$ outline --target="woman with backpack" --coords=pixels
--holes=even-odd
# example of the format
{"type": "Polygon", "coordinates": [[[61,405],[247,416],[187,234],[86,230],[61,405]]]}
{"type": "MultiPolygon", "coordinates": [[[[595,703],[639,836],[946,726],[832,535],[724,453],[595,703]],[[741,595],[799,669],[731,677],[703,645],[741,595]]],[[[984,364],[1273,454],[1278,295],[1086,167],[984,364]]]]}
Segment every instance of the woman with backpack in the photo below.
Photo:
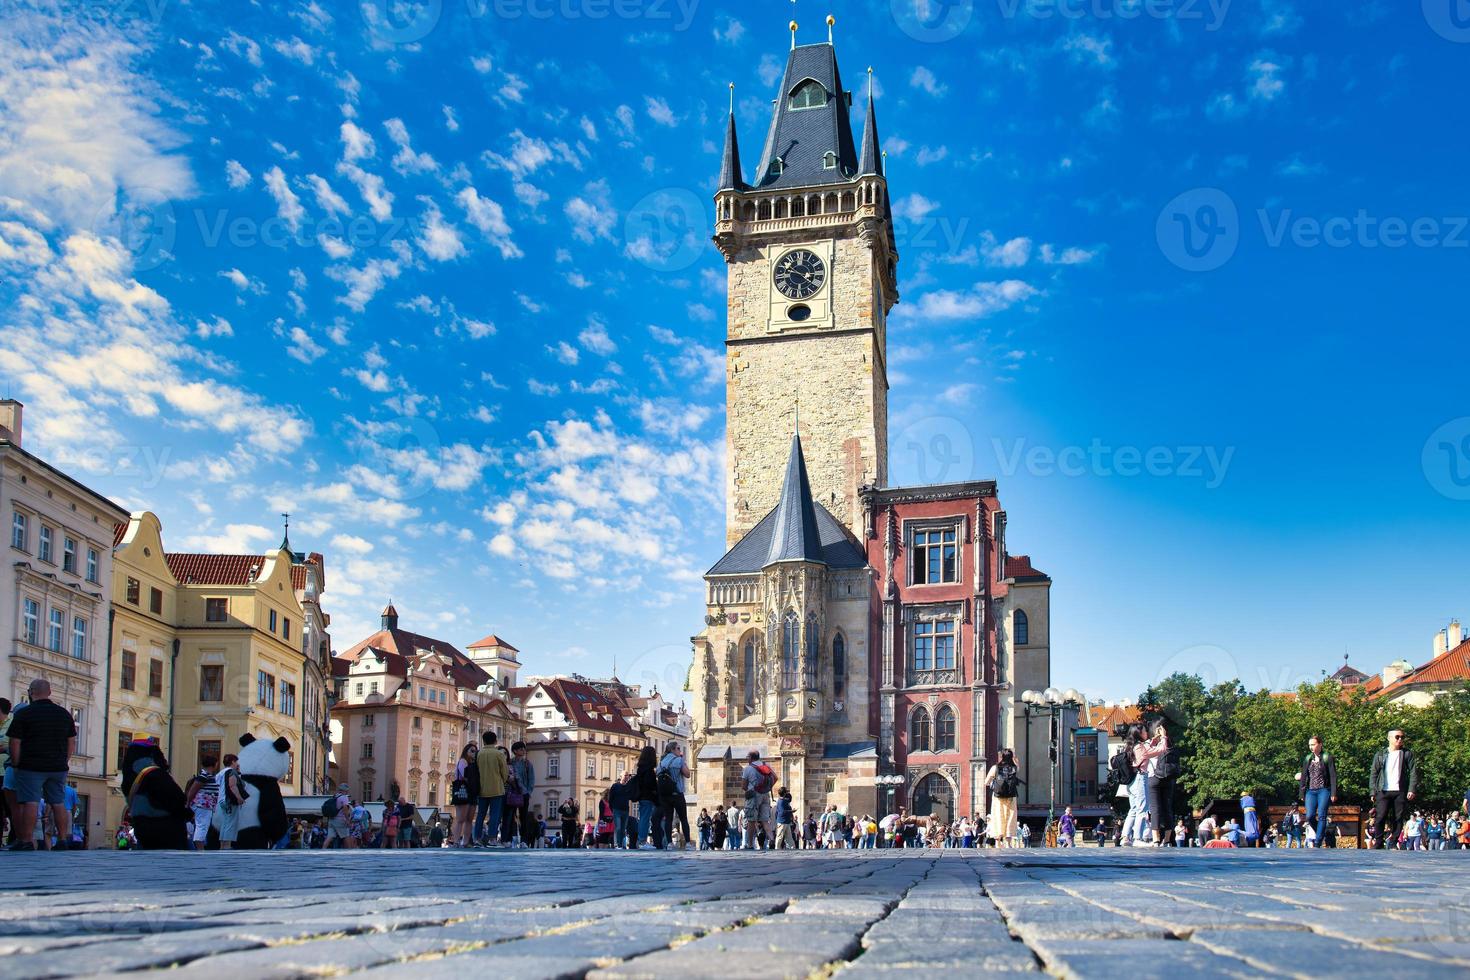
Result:
{"type": "Polygon", "coordinates": [[[454,808],[454,822],[451,835],[454,847],[469,848],[473,842],[473,821],[476,804],[479,794],[479,773],[477,763],[478,747],[472,742],[465,746],[457,763],[451,790],[451,798],[454,808]]]}
{"type": "Polygon", "coordinates": [[[1020,779],[1012,750],[1008,748],[1001,750],[997,760],[986,775],[985,783],[992,793],[993,811],[989,818],[989,831],[996,841],[998,847],[1012,847],[1016,845],[1017,812],[1016,801],[1020,779]]]}
{"type": "Polygon", "coordinates": [[[645,745],[641,751],[636,765],[634,782],[635,798],[638,802],[638,837],[634,846],[640,849],[649,848],[663,849],[663,843],[658,825],[654,820],[659,796],[657,771],[658,761],[656,750],[652,745],[645,745]],[[650,832],[654,836],[650,843],[650,832]]]}
{"type": "Polygon", "coordinates": [[[683,756],[682,746],[672,741],[659,764],[657,778],[661,835],[666,844],[674,841],[674,829],[676,817],[680,829],[682,846],[687,847],[690,839],[685,792],[685,780],[691,775],[683,756]]]}
{"type": "Polygon", "coordinates": [[[1147,742],[1143,726],[1136,724],[1130,727],[1122,750],[1115,759],[1120,785],[1126,786],[1129,803],[1129,808],[1121,829],[1120,846],[1130,846],[1143,837],[1142,823],[1146,820],[1148,809],[1147,742]]]}
{"type": "Polygon", "coordinates": [[[1168,836],[1174,823],[1173,808],[1173,798],[1179,770],[1178,758],[1169,741],[1165,721],[1161,718],[1151,724],[1152,736],[1144,748],[1143,756],[1147,761],[1147,775],[1149,820],[1155,846],[1162,847],[1168,843],[1168,836]]]}

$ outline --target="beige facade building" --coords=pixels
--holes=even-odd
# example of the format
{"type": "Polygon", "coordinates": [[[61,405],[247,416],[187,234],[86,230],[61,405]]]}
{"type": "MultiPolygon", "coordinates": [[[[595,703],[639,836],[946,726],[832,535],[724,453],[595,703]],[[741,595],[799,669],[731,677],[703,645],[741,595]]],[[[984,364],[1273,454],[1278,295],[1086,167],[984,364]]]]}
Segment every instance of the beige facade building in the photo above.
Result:
{"type": "Polygon", "coordinates": [[[595,814],[597,801],[624,774],[635,769],[638,756],[647,740],[634,726],[635,715],[620,697],[609,697],[592,684],[567,678],[551,678],[539,680],[516,691],[525,705],[527,751],[536,771],[536,785],[531,796],[532,813],[539,811],[552,827],[556,826],[558,808],[567,798],[576,800],[584,818],[595,814]]]}
{"type": "Polygon", "coordinates": [[[518,664],[514,648],[493,636],[470,646],[471,657],[448,642],[401,629],[397,609],[390,603],[383,611],[379,630],[334,658],[333,671],[336,694],[332,709],[331,731],[336,780],[347,784],[354,798],[366,801],[385,800],[396,785],[400,797],[420,806],[448,807],[455,766],[466,744],[480,744],[484,732],[493,731],[504,747],[523,737],[525,728],[519,705],[510,694],[518,664]]]}
{"type": "Polygon", "coordinates": [[[18,401],[0,400],[0,519],[5,520],[8,570],[0,579],[0,637],[5,637],[5,656],[0,661],[0,692],[17,706],[26,700],[29,682],[42,677],[50,682],[53,701],[71,711],[78,727],[78,749],[70,764],[71,780],[79,795],[78,825],[85,828],[89,846],[96,847],[110,842],[106,814],[108,762],[106,661],[109,608],[113,580],[111,546],[114,525],[128,517],[125,510],[23,448],[23,407],[18,401]]]}

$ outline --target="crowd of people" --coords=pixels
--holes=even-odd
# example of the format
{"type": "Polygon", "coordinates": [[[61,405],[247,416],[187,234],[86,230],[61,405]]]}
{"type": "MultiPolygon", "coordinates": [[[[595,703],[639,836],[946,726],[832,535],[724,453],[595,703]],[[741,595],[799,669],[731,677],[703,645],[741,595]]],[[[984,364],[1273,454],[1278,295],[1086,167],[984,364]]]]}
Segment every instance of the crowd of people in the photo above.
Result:
{"type": "MultiPolygon", "coordinates": [[[[570,797],[546,815],[529,804],[537,777],[523,741],[502,748],[494,733],[484,733],[481,743],[463,747],[451,787],[452,818],[421,820],[413,803],[399,798],[396,786],[374,806],[353,798],[345,782],[321,807],[320,816],[291,818],[274,848],[558,848],[719,850],[1027,847],[1033,845],[1032,829],[1016,817],[1020,777],[1014,754],[1003,749],[984,778],[992,799],[989,815],[953,819],[909,814],[903,807],[883,816],[842,813],[836,804],[799,815],[789,790],[778,786],[775,771],[752,749],[740,776],[743,798],[700,810],[691,828],[685,789],[691,773],[681,745],[672,742],[661,757],[653,746],[644,747],[634,768],[611,786],[586,814],[570,797]]],[[[1328,817],[1338,795],[1337,760],[1317,735],[1310,739],[1298,773],[1299,799],[1277,822],[1266,820],[1249,790],[1239,794],[1239,817],[1172,813],[1180,763],[1164,720],[1132,727],[1109,764],[1112,783],[1129,808],[1114,832],[1100,819],[1091,835],[1100,846],[1305,848],[1338,846],[1343,828],[1328,817]]],[[[5,768],[0,810],[9,850],[65,849],[86,847],[76,790],[67,783],[67,764],[76,749],[76,729],[71,714],[51,701],[48,682],[36,679],[28,688],[29,702],[13,713],[10,702],[0,697],[0,761],[5,768]]],[[[1427,812],[1414,807],[1419,783],[1418,761],[1396,729],[1372,762],[1373,821],[1365,830],[1367,847],[1438,851],[1470,848],[1470,790],[1462,812],[1427,812]]],[[[161,843],[145,799],[123,787],[129,804],[112,843],[119,849],[174,847],[229,849],[237,844],[239,813],[248,793],[233,754],[207,760],[182,789],[188,821],[184,839],[161,843]]],[[[1045,827],[1036,842],[1076,848],[1087,835],[1067,807],[1056,822],[1045,827]]],[[[165,761],[153,745],[138,769],[165,761]]]]}

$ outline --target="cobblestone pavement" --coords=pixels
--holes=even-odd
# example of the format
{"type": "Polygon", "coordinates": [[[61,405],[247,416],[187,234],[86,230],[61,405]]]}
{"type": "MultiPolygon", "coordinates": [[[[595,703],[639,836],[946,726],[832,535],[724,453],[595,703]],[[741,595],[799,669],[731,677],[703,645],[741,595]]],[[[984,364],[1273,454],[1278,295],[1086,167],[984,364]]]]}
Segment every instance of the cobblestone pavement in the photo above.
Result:
{"type": "Polygon", "coordinates": [[[1080,850],[725,853],[489,852],[68,853],[0,856],[7,901],[0,903],[0,976],[36,978],[172,968],[170,978],[340,975],[566,977],[612,980],[648,977],[809,977],[866,980],[918,969],[968,976],[988,972],[1028,972],[1080,977],[1283,976],[1439,977],[1470,973],[1470,855],[1313,851],[1191,852],[1080,850]]]}

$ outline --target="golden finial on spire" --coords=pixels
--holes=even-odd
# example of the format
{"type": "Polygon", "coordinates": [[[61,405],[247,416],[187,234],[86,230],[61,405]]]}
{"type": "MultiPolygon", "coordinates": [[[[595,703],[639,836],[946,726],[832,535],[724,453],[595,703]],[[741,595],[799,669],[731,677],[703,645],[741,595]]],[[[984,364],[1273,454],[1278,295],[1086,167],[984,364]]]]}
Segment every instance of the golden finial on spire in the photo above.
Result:
{"type": "Polygon", "coordinates": [[[791,46],[793,50],[796,46],[796,33],[798,26],[797,20],[792,19],[789,24],[789,28],[791,32],[791,46]]]}
{"type": "Polygon", "coordinates": [[[829,14],[826,19],[826,23],[828,27],[828,41],[829,45],[833,45],[833,28],[835,24],[835,18],[833,15],[829,14]]]}

